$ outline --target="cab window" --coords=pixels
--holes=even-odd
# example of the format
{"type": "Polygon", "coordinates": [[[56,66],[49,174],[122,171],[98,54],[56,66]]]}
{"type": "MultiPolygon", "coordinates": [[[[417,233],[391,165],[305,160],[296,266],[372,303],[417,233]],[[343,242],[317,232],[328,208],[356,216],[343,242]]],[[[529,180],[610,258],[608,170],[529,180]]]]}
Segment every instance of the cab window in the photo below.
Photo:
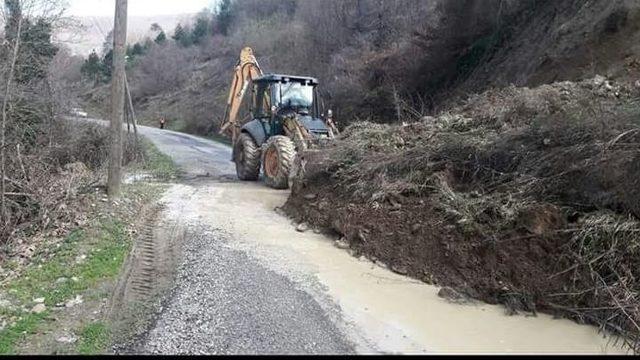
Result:
{"type": "Polygon", "coordinates": [[[255,89],[255,99],[254,118],[260,118],[271,117],[271,95],[270,88],[268,85],[258,84],[255,89]]]}

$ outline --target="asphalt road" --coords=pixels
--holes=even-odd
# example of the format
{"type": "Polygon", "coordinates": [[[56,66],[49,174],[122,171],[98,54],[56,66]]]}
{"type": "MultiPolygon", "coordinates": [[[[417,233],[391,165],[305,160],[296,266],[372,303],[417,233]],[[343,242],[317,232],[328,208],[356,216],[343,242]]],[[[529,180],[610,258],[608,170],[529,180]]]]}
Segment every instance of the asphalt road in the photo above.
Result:
{"type": "Polygon", "coordinates": [[[189,184],[189,190],[166,200],[169,213],[166,217],[179,217],[190,231],[185,240],[183,258],[174,286],[152,328],[139,340],[132,352],[144,354],[347,354],[356,351],[352,342],[339,328],[319,303],[296,282],[269,269],[246,253],[229,245],[234,241],[233,234],[225,234],[203,219],[205,210],[199,209],[194,203],[203,199],[209,190],[224,186],[228,181],[235,178],[235,165],[230,162],[231,152],[229,147],[216,142],[180,133],[145,127],[139,130],[162,151],[171,156],[181,168],[189,184]]]}
{"type": "Polygon", "coordinates": [[[231,161],[231,148],[221,143],[183,133],[142,126],[139,129],[140,133],[149,139],[162,151],[171,157],[180,167],[187,179],[202,177],[221,178],[228,178],[235,179],[236,175],[234,165],[231,161]]]}

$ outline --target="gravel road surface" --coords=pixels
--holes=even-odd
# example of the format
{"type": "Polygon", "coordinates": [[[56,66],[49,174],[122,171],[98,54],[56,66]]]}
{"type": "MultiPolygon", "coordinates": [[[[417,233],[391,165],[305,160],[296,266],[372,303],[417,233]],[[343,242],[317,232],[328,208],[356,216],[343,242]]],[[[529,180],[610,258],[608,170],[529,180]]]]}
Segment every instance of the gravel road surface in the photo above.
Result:
{"type": "MultiPolygon", "coordinates": [[[[153,327],[139,341],[133,352],[147,354],[346,354],[355,352],[353,343],[336,325],[313,297],[288,278],[264,267],[245,253],[229,246],[230,237],[212,229],[195,214],[191,217],[182,213],[173,216],[185,216],[182,220],[189,223],[182,263],[179,269],[175,285],[153,327]]],[[[186,195],[197,196],[198,190],[223,185],[217,181],[235,179],[235,166],[230,162],[231,152],[229,147],[216,142],[180,133],[141,126],[141,133],[154,142],[159,149],[172,157],[184,173],[184,178],[197,181],[189,181],[195,190],[186,195]]]]}

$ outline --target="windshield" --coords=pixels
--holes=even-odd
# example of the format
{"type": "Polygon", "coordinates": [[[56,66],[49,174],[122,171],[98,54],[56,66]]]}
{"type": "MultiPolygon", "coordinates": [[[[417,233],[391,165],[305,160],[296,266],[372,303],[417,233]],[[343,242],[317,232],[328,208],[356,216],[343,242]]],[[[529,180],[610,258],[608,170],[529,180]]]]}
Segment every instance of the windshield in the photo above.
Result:
{"type": "Polygon", "coordinates": [[[294,82],[284,83],[279,84],[281,92],[281,106],[284,108],[307,109],[311,109],[313,105],[313,86],[306,85],[294,82]]]}

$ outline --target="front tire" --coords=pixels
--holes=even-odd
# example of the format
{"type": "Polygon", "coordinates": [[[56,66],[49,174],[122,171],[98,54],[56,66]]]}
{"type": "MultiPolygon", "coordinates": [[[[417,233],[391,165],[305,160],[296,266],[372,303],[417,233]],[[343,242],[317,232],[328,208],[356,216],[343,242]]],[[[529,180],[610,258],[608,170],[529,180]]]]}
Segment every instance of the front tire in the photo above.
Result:
{"type": "Polygon", "coordinates": [[[234,152],[235,156],[234,160],[236,164],[236,170],[238,178],[243,181],[257,181],[259,178],[261,164],[260,163],[260,149],[250,135],[243,132],[239,137],[237,143],[236,141],[234,152]]]}
{"type": "Polygon", "coordinates": [[[289,189],[289,175],[295,158],[296,152],[294,143],[289,137],[283,136],[274,136],[268,141],[263,154],[262,161],[264,170],[265,182],[268,186],[275,189],[284,190],[289,189]]]}

